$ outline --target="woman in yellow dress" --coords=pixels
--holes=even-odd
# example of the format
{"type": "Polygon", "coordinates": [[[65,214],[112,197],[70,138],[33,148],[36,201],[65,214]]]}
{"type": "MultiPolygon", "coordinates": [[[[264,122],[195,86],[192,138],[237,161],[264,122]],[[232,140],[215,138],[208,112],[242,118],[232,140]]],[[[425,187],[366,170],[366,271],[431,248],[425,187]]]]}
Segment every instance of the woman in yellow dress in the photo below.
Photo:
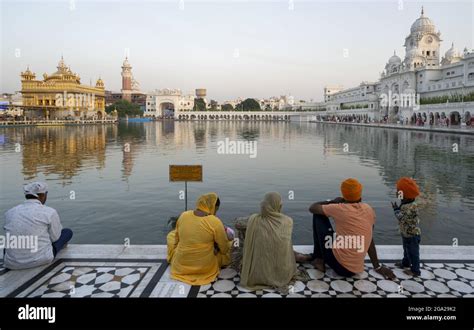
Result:
{"type": "Polygon", "coordinates": [[[197,201],[195,210],[186,211],[181,214],[176,223],[176,229],[170,232],[167,237],[168,254],[167,259],[171,266],[171,278],[193,285],[202,285],[209,284],[217,278],[220,268],[230,263],[230,251],[232,242],[228,237],[224,226],[220,219],[215,216],[220,204],[218,196],[214,193],[209,193],[199,197],[197,201]]]}

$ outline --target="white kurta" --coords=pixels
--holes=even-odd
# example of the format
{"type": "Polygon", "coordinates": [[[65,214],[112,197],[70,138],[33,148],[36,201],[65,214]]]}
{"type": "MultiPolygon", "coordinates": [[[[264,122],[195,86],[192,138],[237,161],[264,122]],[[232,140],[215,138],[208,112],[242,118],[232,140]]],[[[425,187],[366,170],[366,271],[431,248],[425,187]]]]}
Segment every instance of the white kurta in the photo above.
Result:
{"type": "Polygon", "coordinates": [[[10,269],[22,269],[34,267],[49,263],[54,259],[52,247],[52,243],[58,240],[61,234],[62,227],[59,216],[56,210],[50,207],[43,205],[39,200],[33,199],[29,199],[23,203],[9,210],[5,214],[5,223],[4,227],[6,236],[9,237],[29,236],[37,242],[37,246],[32,250],[31,246],[18,248],[9,248],[6,246],[4,258],[4,266],[10,269]]]}

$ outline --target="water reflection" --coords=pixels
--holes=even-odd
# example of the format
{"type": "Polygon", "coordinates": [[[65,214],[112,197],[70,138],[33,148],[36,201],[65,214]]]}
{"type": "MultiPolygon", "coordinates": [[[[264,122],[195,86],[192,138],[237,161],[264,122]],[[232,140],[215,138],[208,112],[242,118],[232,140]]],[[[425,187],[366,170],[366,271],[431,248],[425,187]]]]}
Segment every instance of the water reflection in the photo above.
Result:
{"type": "Polygon", "coordinates": [[[317,134],[325,138],[325,146],[335,153],[343,153],[343,144],[348,143],[349,152],[359,157],[362,164],[366,162],[371,166],[372,161],[376,161],[381,168],[381,176],[387,186],[394,187],[397,180],[402,176],[410,176],[416,178],[424,188],[426,200],[432,200],[430,196],[439,193],[450,199],[463,197],[472,200],[474,196],[474,187],[473,183],[474,175],[474,137],[466,135],[432,134],[421,132],[389,129],[385,130],[377,128],[363,128],[351,126],[320,125],[317,134]]]}
{"type": "Polygon", "coordinates": [[[163,243],[166,233],[166,220],[181,210],[183,202],[177,198],[181,185],[169,184],[168,176],[168,164],[204,164],[204,182],[190,186],[191,200],[203,190],[219,192],[224,203],[220,214],[228,225],[234,217],[256,211],[264,191],[277,190],[286,196],[289,190],[295,191],[296,200],[285,200],[284,208],[295,220],[295,242],[299,244],[311,243],[311,229],[307,208],[310,202],[336,196],[341,179],[354,175],[364,183],[364,198],[374,206],[378,219],[376,235],[384,243],[399,244],[396,224],[388,202],[395,197],[395,182],[402,176],[414,176],[421,186],[420,205],[425,244],[449,244],[452,237],[460,237],[463,243],[474,243],[470,234],[474,229],[472,222],[474,206],[474,137],[469,136],[337,125],[283,122],[180,122],[166,121],[154,123],[121,123],[117,125],[5,128],[0,130],[6,140],[0,145],[2,173],[0,207],[4,210],[17,204],[21,197],[21,186],[27,180],[42,179],[60,184],[51,188],[59,194],[68,195],[61,187],[69,186],[81,192],[82,198],[68,204],[61,204],[51,196],[51,203],[60,209],[67,225],[69,220],[76,229],[78,242],[94,243],[99,235],[104,243],[122,242],[125,234],[132,236],[136,243],[163,243]],[[251,159],[247,156],[225,156],[217,154],[217,143],[223,139],[258,141],[258,159],[251,159]],[[21,146],[20,153],[15,150],[17,143],[21,146]],[[455,145],[459,152],[452,152],[455,145]],[[95,235],[90,235],[93,226],[95,235]]]}
{"type": "Polygon", "coordinates": [[[106,134],[107,128],[102,126],[78,127],[70,129],[64,127],[43,127],[35,128],[31,127],[19,128],[11,128],[5,131],[8,142],[14,142],[16,151],[20,150],[22,157],[22,172],[26,181],[35,178],[40,171],[47,176],[56,174],[63,182],[68,182],[73,177],[77,175],[81,168],[90,164],[102,169],[105,165],[105,153],[107,141],[106,134]]]}

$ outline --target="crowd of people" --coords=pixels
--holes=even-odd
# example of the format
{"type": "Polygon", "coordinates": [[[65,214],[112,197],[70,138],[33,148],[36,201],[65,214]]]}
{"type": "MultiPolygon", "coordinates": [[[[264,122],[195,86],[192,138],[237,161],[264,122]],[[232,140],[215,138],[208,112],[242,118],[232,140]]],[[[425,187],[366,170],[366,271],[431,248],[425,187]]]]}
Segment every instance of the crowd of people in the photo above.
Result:
{"type": "MultiPolygon", "coordinates": [[[[235,225],[235,230],[224,225],[217,215],[222,202],[216,193],[207,193],[198,198],[195,208],[182,213],[167,236],[167,260],[170,265],[170,276],[174,279],[192,285],[206,285],[216,280],[221,269],[230,265],[240,273],[240,284],[251,290],[270,287],[283,290],[297,279],[310,279],[297,267],[297,263],[309,263],[321,272],[325,272],[327,265],[341,276],[350,277],[364,271],[367,253],[375,271],[388,279],[395,279],[393,271],[379,262],[373,237],[376,215],[372,207],[362,201],[362,184],[352,177],[343,181],[340,186],[341,196],[332,200],[317,202],[309,206],[313,230],[313,253],[303,254],[293,250],[292,236],[294,224],[293,219],[283,212],[283,203],[279,192],[266,193],[260,204],[260,212],[240,219],[235,225]]],[[[72,231],[62,227],[58,213],[52,208],[45,205],[48,192],[47,184],[40,182],[33,182],[24,186],[25,202],[7,211],[5,215],[5,231],[9,236],[32,235],[38,237],[38,249],[4,248],[4,267],[14,270],[35,267],[50,263],[72,238],[72,231]]],[[[398,202],[392,202],[395,218],[399,224],[404,254],[397,266],[404,269],[407,274],[414,276],[420,275],[420,234],[418,208],[415,200],[420,192],[415,179],[403,177],[396,184],[398,202]]]]}
{"type": "MultiPolygon", "coordinates": [[[[348,123],[361,123],[368,124],[372,123],[383,124],[398,123],[407,126],[437,126],[444,127],[457,126],[460,124],[451,122],[450,118],[446,117],[442,117],[436,118],[433,117],[427,118],[423,116],[419,116],[410,118],[389,118],[389,116],[384,116],[378,120],[373,119],[366,116],[360,115],[351,115],[339,116],[334,115],[323,118],[323,121],[337,122],[348,123]]],[[[467,126],[474,126],[474,117],[470,117],[465,120],[463,124],[467,126]]]]}

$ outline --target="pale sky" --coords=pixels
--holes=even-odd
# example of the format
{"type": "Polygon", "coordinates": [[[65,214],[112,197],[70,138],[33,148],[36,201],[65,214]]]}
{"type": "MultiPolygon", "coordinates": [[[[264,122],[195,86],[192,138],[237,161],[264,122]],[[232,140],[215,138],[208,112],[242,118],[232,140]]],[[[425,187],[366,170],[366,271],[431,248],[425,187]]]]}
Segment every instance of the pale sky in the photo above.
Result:
{"type": "Polygon", "coordinates": [[[474,6],[472,1],[297,1],[276,1],[184,0],[184,10],[178,1],[131,0],[113,1],[26,1],[0,0],[1,24],[0,92],[12,92],[20,90],[20,74],[27,66],[41,78],[43,73],[52,74],[62,54],[67,65],[82,78],[83,83],[95,82],[100,74],[108,90],[120,91],[121,85],[120,68],[128,48],[135,78],[144,92],[161,88],[179,88],[185,92],[193,92],[195,88],[208,88],[208,98],[222,101],[239,97],[253,97],[260,98],[288,94],[294,95],[296,99],[321,100],[325,84],[340,84],[346,87],[356,86],[362,81],[376,81],[394,49],[403,59],[404,53],[403,44],[413,22],[419,17],[421,5],[440,31],[442,39],[441,55],[451,46],[452,41],[461,52],[464,47],[473,48],[473,26],[474,6]],[[344,58],[344,48],[349,54],[344,58]]]}

